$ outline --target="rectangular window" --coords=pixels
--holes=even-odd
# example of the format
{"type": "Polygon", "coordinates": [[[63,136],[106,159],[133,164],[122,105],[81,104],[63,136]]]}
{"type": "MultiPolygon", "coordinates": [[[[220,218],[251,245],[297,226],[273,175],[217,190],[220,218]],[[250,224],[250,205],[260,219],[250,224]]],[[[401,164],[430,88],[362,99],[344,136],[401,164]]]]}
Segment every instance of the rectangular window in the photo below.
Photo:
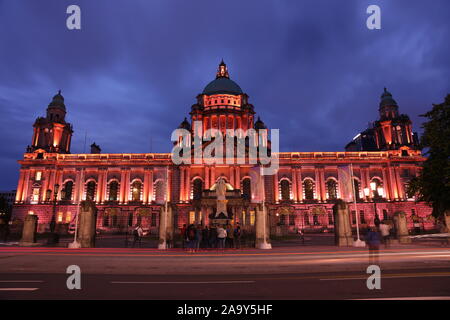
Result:
{"type": "Polygon", "coordinates": [[[70,211],[69,210],[66,214],[65,221],[66,223],[70,223],[71,221],[72,215],[70,211]]]}
{"type": "Polygon", "coordinates": [[[195,211],[190,211],[189,214],[189,224],[194,224],[195,222],[195,211]]]}
{"type": "Polygon", "coordinates": [[[361,224],[365,224],[366,222],[364,212],[364,210],[360,210],[360,222],[361,224]]]}
{"type": "Polygon", "coordinates": [[[32,195],[32,203],[37,203],[39,202],[39,198],[40,188],[33,188],[32,195]]]}
{"type": "Polygon", "coordinates": [[[255,225],[255,211],[250,211],[250,225],[253,226],[255,225]]]}
{"type": "Polygon", "coordinates": [[[42,177],[42,173],[41,171],[37,171],[35,176],[35,180],[37,181],[41,181],[42,177]]]}
{"type": "Polygon", "coordinates": [[[63,219],[63,212],[58,212],[57,217],[57,221],[58,223],[62,223],[63,219]]]}
{"type": "Polygon", "coordinates": [[[352,224],[356,224],[357,220],[356,222],[356,211],[352,210],[351,213],[352,220],[352,224]]]}

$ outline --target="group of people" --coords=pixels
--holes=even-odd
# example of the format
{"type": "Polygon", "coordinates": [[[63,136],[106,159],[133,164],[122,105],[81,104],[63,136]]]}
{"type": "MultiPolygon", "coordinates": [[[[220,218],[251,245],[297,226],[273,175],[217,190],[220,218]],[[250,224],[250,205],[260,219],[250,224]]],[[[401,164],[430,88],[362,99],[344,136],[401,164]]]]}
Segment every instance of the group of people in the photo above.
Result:
{"type": "Polygon", "coordinates": [[[241,242],[242,230],[238,222],[234,228],[231,224],[207,227],[207,226],[190,224],[189,226],[183,225],[181,233],[183,244],[183,249],[187,249],[190,253],[200,249],[215,248],[224,250],[226,248],[241,248],[241,242]]]}
{"type": "Polygon", "coordinates": [[[384,221],[378,222],[380,221],[376,222],[374,227],[368,227],[366,233],[365,237],[365,241],[369,250],[369,263],[378,263],[378,255],[381,244],[384,244],[385,248],[389,248],[391,229],[391,225],[384,221]]]}

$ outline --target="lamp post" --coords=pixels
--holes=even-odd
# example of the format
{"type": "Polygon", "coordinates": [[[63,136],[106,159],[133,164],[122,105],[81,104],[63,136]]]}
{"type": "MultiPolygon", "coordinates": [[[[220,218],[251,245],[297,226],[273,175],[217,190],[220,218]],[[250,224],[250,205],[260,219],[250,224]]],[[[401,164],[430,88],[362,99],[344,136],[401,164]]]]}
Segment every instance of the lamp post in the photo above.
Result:
{"type": "Polygon", "coordinates": [[[374,205],[375,216],[374,221],[375,226],[379,227],[378,226],[380,223],[380,221],[377,209],[376,202],[377,198],[382,197],[384,193],[384,189],[382,187],[378,187],[378,185],[375,181],[371,181],[373,182],[370,182],[370,189],[368,188],[364,188],[364,194],[369,202],[369,198],[371,194],[373,196],[372,197],[374,205]]]}
{"type": "Polygon", "coordinates": [[[54,192],[53,205],[53,209],[52,216],[50,224],[50,232],[54,234],[56,222],[56,212],[57,196],[59,188],[59,184],[55,184],[54,187],[54,192]]]}

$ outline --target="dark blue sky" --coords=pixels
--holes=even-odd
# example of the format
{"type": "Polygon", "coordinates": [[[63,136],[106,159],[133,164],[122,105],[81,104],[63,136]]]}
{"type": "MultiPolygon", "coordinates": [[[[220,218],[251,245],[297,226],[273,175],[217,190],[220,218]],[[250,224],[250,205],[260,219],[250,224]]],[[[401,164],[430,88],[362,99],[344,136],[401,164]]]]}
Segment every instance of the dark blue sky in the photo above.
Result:
{"type": "Polygon", "coordinates": [[[0,0],[0,190],[17,188],[18,162],[31,140],[32,125],[36,117],[44,115],[52,96],[60,89],[65,97],[68,114],[67,119],[74,127],[72,153],[83,152],[85,131],[88,145],[94,141],[107,153],[149,152],[151,143],[153,152],[170,152],[170,133],[188,114],[196,96],[213,77],[221,57],[228,64],[230,75],[250,97],[256,111],[270,128],[280,128],[281,151],[338,151],[370,121],[377,119],[378,102],[384,86],[388,87],[399,104],[401,113],[408,113],[414,122],[414,130],[419,131],[422,119],[417,116],[428,110],[432,103],[440,103],[449,91],[450,0],[419,1],[335,0],[326,1],[242,0],[237,1],[193,0],[136,0],[122,1],[100,0],[0,0]],[[69,31],[66,27],[66,7],[77,3],[82,9],[82,31],[69,31]],[[373,31],[366,28],[366,9],[371,3],[380,5],[382,12],[382,29],[373,31]]]}

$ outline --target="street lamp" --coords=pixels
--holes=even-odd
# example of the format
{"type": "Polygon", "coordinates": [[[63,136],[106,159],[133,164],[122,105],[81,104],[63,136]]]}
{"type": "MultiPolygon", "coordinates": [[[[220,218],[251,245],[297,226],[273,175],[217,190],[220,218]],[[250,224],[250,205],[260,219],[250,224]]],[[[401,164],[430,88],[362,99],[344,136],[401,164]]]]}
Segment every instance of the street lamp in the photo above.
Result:
{"type": "Polygon", "coordinates": [[[57,196],[59,188],[59,184],[55,184],[54,187],[54,192],[53,205],[53,209],[52,216],[50,224],[50,232],[54,234],[56,222],[56,212],[57,196]]]}
{"type": "Polygon", "coordinates": [[[369,201],[370,194],[372,197],[374,205],[375,215],[374,223],[377,227],[380,223],[380,220],[378,214],[376,203],[377,198],[382,197],[383,197],[384,193],[384,189],[383,188],[378,186],[378,185],[375,181],[371,181],[373,182],[370,182],[370,189],[368,188],[364,188],[364,194],[369,201]]]}

